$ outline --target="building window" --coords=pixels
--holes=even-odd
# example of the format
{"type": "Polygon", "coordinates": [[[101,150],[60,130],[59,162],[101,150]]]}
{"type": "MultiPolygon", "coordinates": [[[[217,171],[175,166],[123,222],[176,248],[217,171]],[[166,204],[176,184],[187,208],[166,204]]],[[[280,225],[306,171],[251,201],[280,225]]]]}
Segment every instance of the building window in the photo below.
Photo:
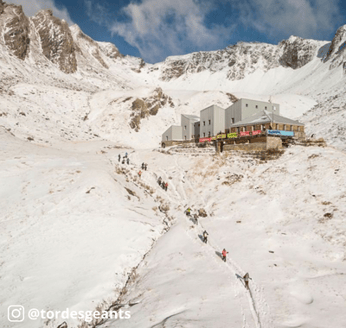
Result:
{"type": "Polygon", "coordinates": [[[263,124],[261,124],[261,131],[263,131],[263,124]]]}
{"type": "Polygon", "coordinates": [[[273,106],[274,111],[276,111],[276,106],[273,106]]]}
{"type": "Polygon", "coordinates": [[[283,130],[286,131],[286,125],[284,123],[283,128],[283,130]]]}
{"type": "Polygon", "coordinates": [[[290,126],[290,131],[293,131],[293,125],[290,126]]]}
{"type": "Polygon", "coordinates": [[[255,131],[255,126],[256,125],[252,126],[252,131],[255,131]]]}
{"type": "Polygon", "coordinates": [[[257,110],[258,106],[258,105],[256,105],[255,107],[257,110]]]}
{"type": "Polygon", "coordinates": [[[209,120],[209,125],[211,125],[211,120],[209,120]]]}
{"type": "Polygon", "coordinates": [[[187,138],[188,137],[184,136],[184,139],[187,140],[187,138]]]}
{"type": "Polygon", "coordinates": [[[203,121],[203,126],[205,126],[205,121],[203,121]]]}
{"type": "Polygon", "coordinates": [[[186,130],[186,126],[184,126],[184,130],[186,130]]]}
{"type": "Polygon", "coordinates": [[[234,124],[234,120],[236,119],[232,118],[232,124],[234,124]]]}
{"type": "Polygon", "coordinates": [[[168,141],[168,136],[166,136],[166,141],[168,141]]]}
{"type": "Polygon", "coordinates": [[[246,104],[246,107],[248,107],[248,104],[246,104]]]}
{"type": "Polygon", "coordinates": [[[198,123],[198,127],[200,127],[200,123],[198,123]]]}
{"type": "Polygon", "coordinates": [[[211,135],[210,130],[208,133],[208,137],[212,136],[211,135]]]}
{"type": "Polygon", "coordinates": [[[203,137],[205,137],[205,133],[203,133],[203,137]]]}
{"type": "Polygon", "coordinates": [[[265,106],[265,110],[267,110],[267,106],[265,106]]]}
{"type": "Polygon", "coordinates": [[[240,133],[240,127],[237,127],[237,133],[240,133]]]}

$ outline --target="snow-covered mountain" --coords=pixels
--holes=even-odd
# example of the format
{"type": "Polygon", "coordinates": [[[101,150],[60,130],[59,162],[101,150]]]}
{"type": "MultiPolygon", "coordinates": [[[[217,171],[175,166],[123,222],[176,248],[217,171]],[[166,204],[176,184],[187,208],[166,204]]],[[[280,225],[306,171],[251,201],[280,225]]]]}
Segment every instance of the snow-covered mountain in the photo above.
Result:
{"type": "Polygon", "coordinates": [[[285,115],[296,118],[311,110],[303,119],[309,128],[308,133],[322,135],[330,142],[343,144],[345,127],[338,119],[328,120],[323,127],[314,126],[312,122],[323,118],[332,108],[342,106],[345,63],[345,27],[340,27],[331,43],[326,41],[305,40],[294,36],[275,45],[260,43],[238,43],[223,50],[168,57],[164,62],[153,65],[145,63],[142,59],[122,55],[114,44],[95,41],[83,33],[77,25],[69,27],[66,22],[55,17],[50,10],[42,10],[33,17],[26,17],[21,7],[0,1],[0,49],[1,75],[0,88],[2,104],[1,109],[1,124],[21,138],[30,138],[39,143],[50,143],[56,140],[84,140],[104,138],[130,146],[152,146],[158,144],[162,132],[171,124],[179,124],[179,113],[198,114],[201,109],[213,103],[226,107],[232,103],[233,95],[237,97],[245,96],[266,100],[271,96],[273,101],[281,103],[285,115]],[[139,102],[144,102],[149,114],[134,109],[139,102]],[[161,100],[154,104],[146,99],[158,99],[158,93],[161,100]],[[102,98],[101,108],[96,102],[102,98]],[[30,124],[37,125],[33,131],[30,124]],[[330,132],[325,136],[326,129],[330,132]]]}
{"type": "Polygon", "coordinates": [[[0,327],[86,328],[90,324],[79,320],[59,318],[12,323],[7,320],[7,307],[16,304],[29,309],[91,311],[110,308],[111,304],[131,310],[131,320],[95,320],[91,323],[103,327],[242,327],[246,328],[303,327],[307,328],[344,327],[345,290],[341,288],[345,274],[345,195],[346,175],[345,164],[346,134],[345,57],[346,25],[339,28],[332,42],[301,39],[294,36],[275,45],[256,43],[239,43],[222,50],[169,57],[164,62],[151,65],[138,58],[122,55],[114,44],[94,41],[75,25],[70,27],[47,10],[26,18],[21,7],[0,1],[0,327]],[[212,148],[179,148],[163,151],[157,148],[162,133],[170,124],[180,124],[180,113],[195,114],[212,103],[226,108],[240,96],[280,103],[283,115],[304,121],[309,134],[324,138],[330,147],[290,147],[281,157],[272,161],[239,154],[215,154],[212,148]],[[183,214],[188,205],[193,212],[204,211],[196,225],[183,214]],[[246,272],[251,273],[250,293],[244,287],[240,278],[246,272]],[[200,235],[205,228],[210,233],[208,245],[201,243],[200,235]],[[224,246],[229,252],[226,264],[220,260],[219,253],[224,246]],[[167,193],[156,183],[159,176],[169,184],[167,193]],[[139,179],[138,173],[143,162],[150,164],[139,179]],[[121,164],[126,151],[131,163],[121,164]]]}

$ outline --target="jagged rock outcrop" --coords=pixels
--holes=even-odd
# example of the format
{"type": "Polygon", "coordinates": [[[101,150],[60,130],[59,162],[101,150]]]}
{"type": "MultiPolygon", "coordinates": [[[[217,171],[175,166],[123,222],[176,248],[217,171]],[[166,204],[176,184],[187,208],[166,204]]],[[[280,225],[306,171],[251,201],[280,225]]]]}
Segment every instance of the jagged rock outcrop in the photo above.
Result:
{"type": "Polygon", "coordinates": [[[123,56],[119,51],[117,47],[113,44],[108,42],[97,42],[97,43],[99,46],[101,51],[108,57],[112,59],[122,58],[123,56]]]}
{"type": "Polygon", "coordinates": [[[138,132],[140,128],[141,119],[145,118],[151,115],[155,115],[158,113],[159,109],[167,105],[174,108],[174,103],[170,97],[164,94],[161,88],[157,88],[151,96],[146,98],[138,98],[132,102],[131,110],[134,111],[130,114],[132,118],[130,122],[130,127],[138,132]]]}
{"type": "Polygon", "coordinates": [[[337,31],[332,41],[330,46],[326,57],[324,61],[327,62],[328,60],[332,60],[330,64],[329,69],[333,69],[342,65],[343,67],[343,71],[346,75],[346,25],[342,25],[337,31]]]}
{"type": "Polygon", "coordinates": [[[345,48],[346,40],[346,25],[343,25],[337,30],[335,35],[332,41],[326,57],[325,60],[326,61],[330,59],[333,54],[337,54],[338,52],[343,50],[345,48]]]}
{"type": "Polygon", "coordinates": [[[77,69],[77,63],[75,55],[75,48],[71,32],[67,23],[63,20],[54,17],[51,10],[40,10],[37,15],[32,18],[40,38],[42,51],[45,57],[55,64],[57,64],[61,71],[68,73],[74,73],[77,69]]]}
{"type": "Polygon", "coordinates": [[[22,60],[25,59],[29,51],[30,38],[29,37],[29,19],[25,16],[23,11],[22,6],[9,5],[4,3],[1,0],[0,5],[0,28],[3,32],[3,37],[5,44],[12,54],[22,60]]]}
{"type": "Polygon", "coordinates": [[[285,67],[290,67],[296,69],[302,67],[312,60],[317,47],[316,43],[312,42],[312,40],[306,40],[296,36],[292,36],[287,40],[285,40],[279,43],[279,47],[283,48],[283,53],[279,60],[280,64],[285,67]]]}

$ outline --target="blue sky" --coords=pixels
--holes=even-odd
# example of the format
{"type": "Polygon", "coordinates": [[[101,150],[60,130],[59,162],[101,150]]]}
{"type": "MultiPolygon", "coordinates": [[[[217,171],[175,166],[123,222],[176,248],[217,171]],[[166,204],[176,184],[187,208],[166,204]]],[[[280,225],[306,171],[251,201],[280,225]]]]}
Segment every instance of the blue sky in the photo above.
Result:
{"type": "Polygon", "coordinates": [[[85,33],[97,41],[108,41],[114,43],[119,49],[121,53],[141,57],[147,62],[153,63],[164,60],[167,56],[184,54],[196,51],[204,51],[222,49],[239,41],[267,42],[276,44],[291,35],[322,40],[331,40],[337,28],[346,23],[344,19],[346,12],[346,3],[342,0],[189,0],[119,0],[115,1],[101,0],[4,0],[9,3],[22,4],[26,15],[31,16],[41,9],[52,9],[55,16],[65,19],[69,24],[78,24],[85,33]]]}

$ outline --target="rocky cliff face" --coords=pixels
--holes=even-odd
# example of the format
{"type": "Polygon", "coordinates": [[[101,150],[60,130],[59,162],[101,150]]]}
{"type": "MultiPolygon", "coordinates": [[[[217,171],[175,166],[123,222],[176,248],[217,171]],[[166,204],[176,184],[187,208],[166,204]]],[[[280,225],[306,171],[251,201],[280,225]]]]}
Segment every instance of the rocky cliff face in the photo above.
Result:
{"type": "Polygon", "coordinates": [[[3,39],[6,46],[12,54],[22,60],[25,59],[29,51],[30,38],[29,37],[29,20],[24,14],[21,6],[9,5],[6,4],[1,1],[0,4],[0,31],[3,30],[3,39]]]}
{"type": "Polygon", "coordinates": [[[282,54],[279,60],[280,64],[285,67],[290,67],[294,69],[297,69],[304,66],[314,58],[314,54],[318,46],[317,43],[311,40],[305,40],[301,38],[295,36],[291,36],[288,40],[285,40],[280,43],[278,47],[282,49],[282,54]]]}
{"type": "Polygon", "coordinates": [[[345,51],[346,45],[346,25],[342,25],[337,31],[332,41],[330,46],[326,57],[324,60],[325,62],[330,61],[330,64],[329,69],[333,69],[342,65],[344,73],[346,74],[346,49],[345,51]]]}
{"type": "Polygon", "coordinates": [[[65,21],[54,17],[51,10],[41,10],[36,16],[32,18],[41,41],[41,45],[43,53],[47,59],[48,59],[53,63],[58,65],[61,71],[68,73],[74,73],[77,69],[77,63],[75,55],[75,48],[70,29],[65,21]]]}

